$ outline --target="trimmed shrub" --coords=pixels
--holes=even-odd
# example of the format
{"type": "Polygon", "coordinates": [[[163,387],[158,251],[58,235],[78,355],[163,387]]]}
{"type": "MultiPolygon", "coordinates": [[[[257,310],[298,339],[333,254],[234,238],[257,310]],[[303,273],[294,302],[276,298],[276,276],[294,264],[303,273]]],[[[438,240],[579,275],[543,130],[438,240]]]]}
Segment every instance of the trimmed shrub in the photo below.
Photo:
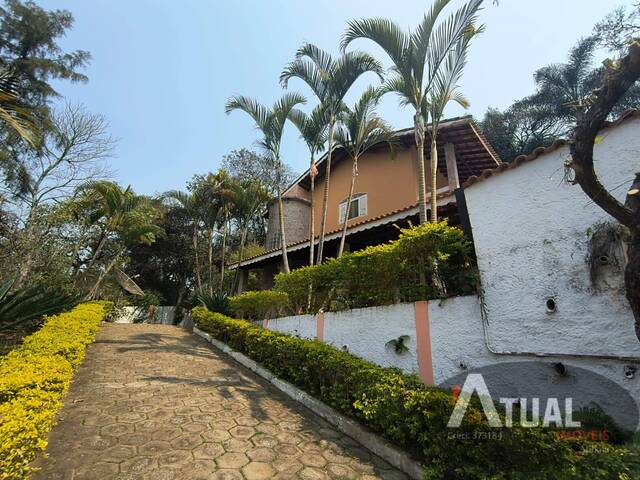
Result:
{"type": "Polygon", "coordinates": [[[266,318],[272,318],[281,315],[289,305],[288,295],[284,292],[269,290],[263,291],[250,291],[244,292],[239,295],[229,298],[229,305],[234,314],[240,318],[256,321],[260,321],[266,318]]]}
{"type": "Polygon", "coordinates": [[[630,451],[606,445],[607,454],[598,455],[589,450],[583,455],[576,453],[577,443],[557,439],[552,431],[535,428],[489,428],[479,403],[474,399],[467,410],[461,428],[451,429],[446,426],[454,405],[451,392],[423,385],[417,377],[403,374],[397,369],[383,368],[323,343],[294,337],[260,328],[245,321],[232,319],[199,307],[193,310],[194,323],[202,330],[271,370],[276,376],[293,384],[341,412],[353,418],[406,451],[425,465],[425,479],[481,480],[532,479],[636,479],[629,466],[630,451]]]}
{"type": "Polygon", "coordinates": [[[93,302],[80,305],[68,312],[47,318],[41,330],[26,338],[22,346],[0,359],[0,480],[14,480],[27,478],[30,470],[29,463],[47,446],[47,436],[54,424],[54,417],[68,388],[74,371],[83,359],[86,346],[94,341],[101,322],[112,305],[105,302],[93,302]]]}
{"type": "Polygon", "coordinates": [[[314,313],[321,309],[334,311],[474,293],[478,282],[478,275],[470,256],[470,244],[460,229],[448,226],[445,221],[437,223],[426,223],[413,228],[402,229],[398,239],[386,244],[367,248],[361,251],[344,255],[338,259],[332,259],[321,265],[305,267],[277,275],[275,281],[275,290],[287,293],[293,310],[297,313],[314,313]]]}

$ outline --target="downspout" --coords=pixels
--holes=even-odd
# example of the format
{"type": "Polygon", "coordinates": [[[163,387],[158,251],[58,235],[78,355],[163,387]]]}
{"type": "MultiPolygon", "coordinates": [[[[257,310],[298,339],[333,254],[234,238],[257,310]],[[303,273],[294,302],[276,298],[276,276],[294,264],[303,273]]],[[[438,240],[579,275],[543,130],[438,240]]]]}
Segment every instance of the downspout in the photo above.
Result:
{"type": "MultiPolygon", "coordinates": [[[[594,354],[576,354],[545,352],[515,351],[498,350],[492,346],[487,308],[484,299],[484,293],[482,289],[478,295],[480,303],[480,307],[484,340],[485,346],[489,352],[496,355],[509,356],[522,356],[543,358],[546,357],[552,357],[582,359],[615,360],[635,363],[640,362],[640,357],[594,354]]],[[[465,188],[461,187],[455,190],[455,196],[462,230],[472,243],[476,259],[478,254],[475,251],[475,244],[473,240],[472,228],[468,211],[464,189],[465,188]]]]}

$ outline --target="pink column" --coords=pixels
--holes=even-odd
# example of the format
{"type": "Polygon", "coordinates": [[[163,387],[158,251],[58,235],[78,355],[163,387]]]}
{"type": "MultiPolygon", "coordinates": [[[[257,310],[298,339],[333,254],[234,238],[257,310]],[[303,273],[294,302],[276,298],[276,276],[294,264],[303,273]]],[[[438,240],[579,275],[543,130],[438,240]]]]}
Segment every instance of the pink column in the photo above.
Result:
{"type": "Polygon", "coordinates": [[[262,326],[264,329],[268,329],[268,324],[269,320],[267,319],[263,319],[262,326]]]}
{"type": "Polygon", "coordinates": [[[433,376],[433,371],[429,319],[428,301],[419,301],[414,304],[416,331],[419,377],[422,382],[428,385],[433,385],[434,381],[433,376]]]}
{"type": "Polygon", "coordinates": [[[321,311],[316,314],[316,339],[319,341],[323,341],[324,337],[324,312],[321,311]]]}

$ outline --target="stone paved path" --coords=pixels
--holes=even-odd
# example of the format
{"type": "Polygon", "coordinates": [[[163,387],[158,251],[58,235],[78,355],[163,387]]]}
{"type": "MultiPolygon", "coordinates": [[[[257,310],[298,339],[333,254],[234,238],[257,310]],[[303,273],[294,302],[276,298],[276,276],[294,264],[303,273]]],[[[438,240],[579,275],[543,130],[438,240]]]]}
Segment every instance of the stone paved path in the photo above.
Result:
{"type": "Polygon", "coordinates": [[[31,478],[37,480],[88,480],[259,479],[282,478],[320,479],[336,478],[355,479],[398,479],[404,476],[303,407],[290,400],[261,379],[220,352],[213,350],[205,341],[175,327],[155,325],[123,325],[105,324],[75,377],[56,426],[49,437],[48,458],[40,458],[35,465],[43,468],[31,478]]]}

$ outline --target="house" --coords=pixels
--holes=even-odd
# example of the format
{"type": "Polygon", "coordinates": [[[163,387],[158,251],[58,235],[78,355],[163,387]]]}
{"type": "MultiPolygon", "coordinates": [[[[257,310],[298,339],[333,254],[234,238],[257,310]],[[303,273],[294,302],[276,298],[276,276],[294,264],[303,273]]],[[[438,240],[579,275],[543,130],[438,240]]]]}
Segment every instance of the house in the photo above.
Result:
{"type": "MultiPolygon", "coordinates": [[[[332,159],[324,252],[325,259],[336,255],[344,218],[348,212],[348,227],[346,235],[346,251],[355,251],[397,238],[398,227],[418,223],[417,156],[412,128],[395,132],[399,145],[394,159],[386,143],[370,150],[360,158],[354,198],[348,209],[346,204],[351,178],[351,160],[342,149],[335,150],[332,159]]],[[[445,120],[441,123],[438,132],[438,195],[441,215],[449,218],[452,224],[462,224],[455,194],[461,184],[489,169],[499,167],[502,162],[471,117],[467,116],[445,120]]],[[[309,225],[311,213],[310,173],[307,169],[283,194],[285,218],[285,235],[288,247],[290,268],[296,268],[309,264],[309,225]]],[[[239,291],[245,290],[249,271],[260,271],[261,288],[271,288],[274,276],[281,270],[281,256],[278,205],[274,199],[269,206],[265,253],[246,259],[231,266],[240,269],[239,291]]],[[[318,161],[314,192],[315,244],[317,249],[325,181],[326,155],[318,161]]],[[[425,149],[426,176],[429,177],[429,145],[425,149]]],[[[427,177],[426,184],[431,185],[427,177]]]]}
{"type": "MultiPolygon", "coordinates": [[[[384,366],[392,366],[417,375],[426,383],[450,388],[464,383],[468,373],[482,373],[495,398],[539,398],[543,406],[547,398],[569,398],[577,408],[598,404],[623,427],[640,431],[640,344],[634,330],[634,317],[626,297],[623,276],[626,260],[625,237],[617,223],[587,197],[578,185],[572,184],[564,163],[571,158],[568,141],[558,140],[551,145],[466,178],[456,190],[458,205],[466,205],[480,277],[481,294],[366,308],[268,319],[263,323],[268,329],[320,340],[384,366]],[[399,355],[387,346],[390,340],[406,337],[407,354],[399,355]]],[[[630,110],[606,126],[600,134],[601,140],[594,148],[594,168],[603,186],[622,202],[640,164],[640,110],[630,110]]]]}

